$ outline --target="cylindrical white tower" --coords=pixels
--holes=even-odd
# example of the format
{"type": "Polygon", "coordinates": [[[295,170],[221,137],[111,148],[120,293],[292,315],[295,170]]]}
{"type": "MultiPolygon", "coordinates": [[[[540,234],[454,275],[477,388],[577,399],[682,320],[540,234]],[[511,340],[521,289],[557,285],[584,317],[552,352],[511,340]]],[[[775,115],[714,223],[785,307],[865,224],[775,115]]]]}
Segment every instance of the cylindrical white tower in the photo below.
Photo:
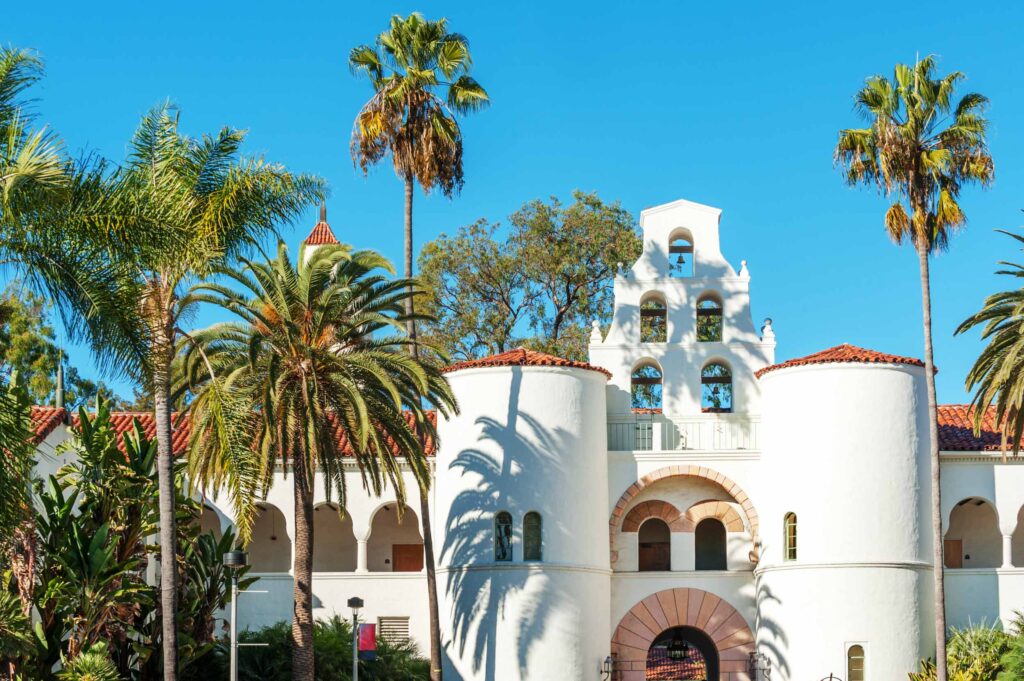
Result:
{"type": "Polygon", "coordinates": [[[608,653],[610,577],[607,519],[606,374],[600,369],[520,349],[482,360],[456,365],[448,375],[462,413],[439,424],[440,447],[436,462],[435,530],[446,678],[495,681],[596,678],[602,660],[608,653]]]}
{"type": "Polygon", "coordinates": [[[767,489],[775,491],[761,499],[762,556],[756,572],[758,613],[757,648],[773,660],[773,679],[791,680],[820,679],[832,673],[844,679],[861,665],[864,679],[898,679],[917,669],[919,659],[934,654],[928,433],[924,371],[917,361],[845,346],[761,371],[764,410],[762,464],[767,489]]]}

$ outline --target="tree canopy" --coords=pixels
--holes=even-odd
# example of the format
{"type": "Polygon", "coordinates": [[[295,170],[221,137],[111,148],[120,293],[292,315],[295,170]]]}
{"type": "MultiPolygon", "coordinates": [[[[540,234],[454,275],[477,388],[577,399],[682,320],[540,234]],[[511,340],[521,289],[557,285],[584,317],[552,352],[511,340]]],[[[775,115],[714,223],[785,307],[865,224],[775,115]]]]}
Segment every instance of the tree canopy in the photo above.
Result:
{"type": "Polygon", "coordinates": [[[529,201],[508,217],[509,230],[483,219],[461,228],[454,236],[443,235],[424,246],[419,260],[422,282],[428,290],[423,311],[435,320],[423,325],[427,340],[453,359],[470,359],[498,353],[520,345],[574,359],[586,359],[590,322],[596,319],[605,327],[610,322],[613,304],[613,276],[632,263],[641,255],[641,241],[632,215],[617,202],[606,203],[595,193],[576,191],[571,204],[565,205],[557,198],[529,201]]]}

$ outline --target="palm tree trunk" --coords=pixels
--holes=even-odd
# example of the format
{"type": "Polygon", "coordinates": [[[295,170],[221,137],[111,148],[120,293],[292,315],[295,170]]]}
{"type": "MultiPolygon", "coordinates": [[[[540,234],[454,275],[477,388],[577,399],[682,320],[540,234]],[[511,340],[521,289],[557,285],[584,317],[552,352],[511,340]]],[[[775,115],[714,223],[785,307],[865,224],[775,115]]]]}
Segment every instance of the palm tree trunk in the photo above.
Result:
{"type": "Polygon", "coordinates": [[[157,458],[160,528],[160,598],[162,635],[163,681],[176,681],[178,656],[177,621],[178,577],[176,558],[176,501],[170,395],[170,376],[173,348],[171,323],[166,320],[159,320],[156,325],[152,341],[153,369],[154,413],[158,451],[157,458]]]}
{"type": "Polygon", "coordinates": [[[933,543],[936,656],[937,681],[947,681],[946,632],[944,585],[943,539],[941,505],[940,468],[937,416],[937,404],[933,352],[930,289],[929,251],[926,244],[917,246],[919,256],[922,299],[925,352],[925,373],[927,393],[932,493],[931,500],[933,543]]]}
{"type": "MultiPolygon", "coordinates": [[[[442,675],[439,609],[435,558],[433,546],[428,489],[420,487],[420,512],[424,546],[424,561],[427,580],[430,635],[430,681],[441,681],[442,675]]],[[[414,255],[412,210],[413,212],[414,178],[408,174],[405,179],[404,240],[405,278],[411,278],[414,272],[413,265],[414,255]]],[[[414,357],[418,359],[418,347],[416,343],[416,328],[414,320],[410,318],[407,322],[407,333],[412,341],[411,350],[414,357]]],[[[411,295],[407,303],[407,310],[410,316],[414,313],[414,301],[411,295]]]]}
{"type": "Polygon", "coordinates": [[[313,611],[312,588],[313,546],[313,495],[305,457],[301,455],[294,458],[293,473],[295,516],[294,595],[292,631],[292,678],[296,681],[314,681],[315,659],[313,640],[313,611]]]}

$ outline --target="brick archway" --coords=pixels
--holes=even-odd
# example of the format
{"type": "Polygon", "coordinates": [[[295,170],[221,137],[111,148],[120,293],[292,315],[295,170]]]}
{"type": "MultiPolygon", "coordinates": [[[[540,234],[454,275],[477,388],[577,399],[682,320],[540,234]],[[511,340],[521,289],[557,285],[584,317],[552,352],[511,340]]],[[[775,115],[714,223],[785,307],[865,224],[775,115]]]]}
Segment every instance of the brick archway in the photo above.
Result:
{"type": "Polygon", "coordinates": [[[660,518],[668,525],[670,532],[679,532],[686,531],[684,519],[678,510],[670,503],[660,500],[649,500],[636,505],[626,514],[622,527],[622,532],[638,532],[643,522],[651,518],[660,518]]]}
{"type": "Polygon", "coordinates": [[[690,626],[705,632],[713,641],[719,656],[720,681],[749,681],[747,667],[750,653],[754,651],[754,636],[745,619],[732,605],[715,595],[698,589],[675,588],[660,591],[647,597],[632,607],[616,627],[611,643],[611,652],[615,656],[618,681],[644,681],[648,652],[655,639],[665,630],[678,626],[690,626]]]}
{"type": "Polygon", "coordinates": [[[745,528],[741,517],[729,502],[714,500],[708,500],[693,505],[686,512],[683,519],[683,532],[694,532],[698,523],[707,518],[715,518],[722,522],[728,532],[742,532],[745,528]]]}
{"type": "Polygon", "coordinates": [[[661,468],[643,476],[624,492],[616,504],[609,521],[609,532],[612,563],[616,563],[615,537],[616,531],[630,502],[645,488],[662,479],[679,476],[686,476],[702,478],[715,483],[725,490],[740,505],[749,525],[754,546],[752,557],[755,563],[759,542],[759,520],[757,512],[748,496],[739,485],[726,476],[706,467],[673,465],[661,468]]]}

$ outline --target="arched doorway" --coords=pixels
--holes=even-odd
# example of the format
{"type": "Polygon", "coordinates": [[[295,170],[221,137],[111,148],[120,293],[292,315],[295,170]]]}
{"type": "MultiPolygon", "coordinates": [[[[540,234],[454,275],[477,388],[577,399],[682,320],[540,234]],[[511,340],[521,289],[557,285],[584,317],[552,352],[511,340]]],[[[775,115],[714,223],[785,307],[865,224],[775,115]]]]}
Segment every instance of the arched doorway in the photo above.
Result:
{"type": "Polygon", "coordinates": [[[706,681],[719,679],[719,668],[718,652],[711,638],[702,630],[687,626],[678,626],[663,631],[650,646],[647,657],[645,676],[645,681],[706,681]]]}
{"type": "Polygon", "coordinates": [[[652,647],[668,632],[680,627],[688,635],[685,640],[695,643],[699,635],[705,636],[701,642],[705,662],[712,658],[715,662],[715,675],[706,675],[709,681],[737,681],[748,678],[746,672],[750,653],[754,651],[754,637],[746,617],[725,600],[711,593],[691,588],[673,588],[654,593],[634,605],[619,621],[611,642],[611,652],[615,657],[619,681],[646,681],[653,678],[669,679],[686,677],[647,677],[648,659],[652,647]]]}
{"type": "Polygon", "coordinates": [[[671,536],[669,526],[660,518],[649,518],[640,526],[638,536],[638,563],[639,571],[671,571],[671,536]]]}

